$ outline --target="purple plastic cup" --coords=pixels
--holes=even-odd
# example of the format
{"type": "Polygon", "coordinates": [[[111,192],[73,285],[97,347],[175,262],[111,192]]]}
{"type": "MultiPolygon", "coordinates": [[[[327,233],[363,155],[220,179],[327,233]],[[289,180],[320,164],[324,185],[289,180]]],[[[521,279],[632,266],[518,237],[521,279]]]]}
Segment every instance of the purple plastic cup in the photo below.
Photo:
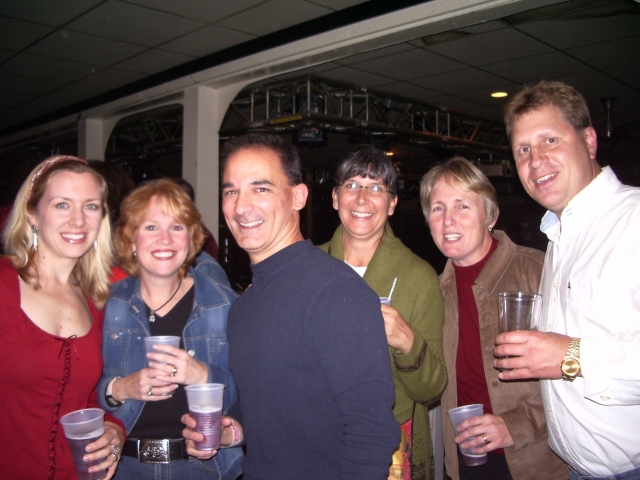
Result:
{"type": "Polygon", "coordinates": [[[221,432],[221,423],[223,404],[223,396],[225,385],[209,383],[210,384],[200,384],[185,386],[188,401],[190,414],[196,420],[196,427],[194,431],[201,433],[205,436],[205,440],[201,442],[195,442],[195,448],[198,450],[215,450],[220,448],[221,432]]]}
{"type": "MultiPolygon", "coordinates": [[[[472,404],[455,408],[448,411],[449,416],[456,434],[461,432],[458,431],[458,425],[468,418],[483,415],[483,404],[472,404]]],[[[478,466],[487,463],[487,453],[479,454],[473,453],[473,448],[469,449],[464,449],[459,446],[464,462],[466,466],[478,466]]],[[[470,436],[469,440],[475,438],[470,436]]]]}
{"type": "Polygon", "coordinates": [[[100,459],[91,462],[84,462],[83,457],[87,454],[86,446],[90,443],[101,437],[104,433],[104,410],[97,408],[90,408],[72,412],[64,416],[60,419],[71,453],[79,480],[102,480],[106,475],[106,470],[92,473],[88,472],[89,467],[99,464],[104,460],[100,459]]]}

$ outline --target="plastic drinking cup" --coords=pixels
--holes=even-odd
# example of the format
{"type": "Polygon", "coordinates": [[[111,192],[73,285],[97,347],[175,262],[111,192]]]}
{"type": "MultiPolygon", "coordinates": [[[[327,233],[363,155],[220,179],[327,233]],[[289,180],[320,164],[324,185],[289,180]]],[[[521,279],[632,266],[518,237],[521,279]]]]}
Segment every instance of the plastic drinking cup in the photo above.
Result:
{"type": "Polygon", "coordinates": [[[542,300],[542,296],[538,294],[522,292],[501,292],[499,295],[499,333],[501,333],[518,330],[537,330],[537,323],[541,307],[542,300]]]}
{"type": "MultiPolygon", "coordinates": [[[[153,345],[159,344],[166,345],[170,345],[179,348],[180,344],[181,337],[177,336],[149,336],[144,338],[146,350],[147,353],[165,353],[154,349],[153,345]]],[[[152,360],[147,359],[147,363],[152,360]]]]}
{"type": "Polygon", "coordinates": [[[83,457],[86,453],[86,446],[100,437],[104,434],[104,410],[97,408],[89,408],[72,412],[67,414],[60,419],[71,453],[79,480],[102,480],[106,475],[106,470],[93,473],[88,472],[89,467],[100,463],[105,459],[99,459],[92,462],[84,462],[83,457]]]}
{"type": "Polygon", "coordinates": [[[198,450],[215,450],[220,448],[221,430],[221,423],[223,404],[223,396],[225,385],[223,384],[207,383],[209,384],[202,384],[190,385],[185,387],[190,413],[196,422],[196,427],[194,431],[201,433],[205,436],[205,440],[201,442],[195,442],[195,448],[198,450]]]}
{"type": "Polygon", "coordinates": [[[388,297],[379,297],[380,299],[380,303],[386,305],[391,306],[391,299],[388,297]]]}
{"type": "MultiPolygon", "coordinates": [[[[448,414],[452,423],[456,435],[461,432],[458,431],[458,425],[465,420],[472,417],[483,415],[483,404],[472,404],[455,408],[448,411],[448,414]]],[[[464,462],[466,466],[477,466],[485,464],[487,461],[487,454],[476,454],[472,451],[474,447],[470,449],[464,449],[460,447],[464,462]]],[[[469,437],[469,440],[477,437],[469,437]]]]}

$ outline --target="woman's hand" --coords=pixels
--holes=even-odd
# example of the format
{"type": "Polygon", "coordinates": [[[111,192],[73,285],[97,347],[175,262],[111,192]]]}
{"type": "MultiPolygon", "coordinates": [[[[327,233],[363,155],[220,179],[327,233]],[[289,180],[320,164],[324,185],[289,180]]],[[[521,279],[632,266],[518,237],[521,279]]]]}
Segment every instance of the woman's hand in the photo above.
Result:
{"type": "Polygon", "coordinates": [[[163,382],[189,385],[207,383],[208,377],[208,370],[206,365],[190,356],[185,350],[168,345],[157,345],[153,348],[159,352],[155,353],[148,353],[147,356],[151,361],[149,365],[155,370],[155,378],[163,382]]]}
{"type": "Polygon", "coordinates": [[[382,304],[381,307],[388,344],[402,351],[403,354],[408,354],[412,347],[414,339],[414,334],[412,329],[397,309],[393,307],[382,304]]]}
{"type": "MultiPolygon", "coordinates": [[[[204,435],[193,430],[196,426],[196,422],[190,414],[185,414],[180,418],[183,423],[187,426],[182,432],[184,438],[186,439],[187,453],[200,459],[207,459],[211,458],[217,454],[217,450],[206,450],[202,451],[195,448],[194,442],[200,442],[205,440],[204,435]]],[[[239,422],[228,416],[223,416],[221,420],[222,425],[221,440],[221,446],[227,447],[244,443],[243,429],[239,422]]]]}
{"type": "Polygon", "coordinates": [[[130,399],[142,401],[158,401],[170,398],[178,386],[175,381],[169,382],[157,377],[160,372],[154,368],[145,368],[122,378],[116,379],[112,386],[112,394],[115,399],[121,402],[130,399]]]}
{"type": "Polygon", "coordinates": [[[85,462],[89,462],[101,459],[103,460],[100,464],[92,466],[88,469],[89,473],[107,470],[106,480],[112,478],[116,470],[118,461],[121,457],[122,448],[124,443],[124,433],[119,425],[109,422],[104,422],[104,434],[86,447],[87,454],[82,457],[85,462]]]}
{"type": "Polygon", "coordinates": [[[467,449],[475,447],[473,452],[477,454],[487,453],[499,448],[507,448],[513,446],[514,442],[502,417],[491,414],[484,414],[486,415],[477,416],[470,418],[462,422],[458,425],[458,429],[461,433],[456,436],[454,440],[463,448],[467,449]],[[467,441],[468,437],[477,437],[467,441]]]}

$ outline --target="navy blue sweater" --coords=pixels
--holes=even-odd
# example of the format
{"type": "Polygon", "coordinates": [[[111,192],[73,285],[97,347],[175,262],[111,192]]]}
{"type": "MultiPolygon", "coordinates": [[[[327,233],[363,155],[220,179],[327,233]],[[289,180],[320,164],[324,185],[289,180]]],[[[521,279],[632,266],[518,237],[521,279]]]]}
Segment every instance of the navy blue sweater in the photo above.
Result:
{"type": "Polygon", "coordinates": [[[328,480],[341,479],[382,480],[387,478],[392,453],[399,445],[399,427],[393,416],[394,391],[385,333],[378,297],[350,267],[326,254],[307,241],[293,244],[252,267],[253,283],[233,305],[229,313],[228,332],[230,351],[230,367],[237,384],[247,451],[243,466],[244,480],[328,480]]]}

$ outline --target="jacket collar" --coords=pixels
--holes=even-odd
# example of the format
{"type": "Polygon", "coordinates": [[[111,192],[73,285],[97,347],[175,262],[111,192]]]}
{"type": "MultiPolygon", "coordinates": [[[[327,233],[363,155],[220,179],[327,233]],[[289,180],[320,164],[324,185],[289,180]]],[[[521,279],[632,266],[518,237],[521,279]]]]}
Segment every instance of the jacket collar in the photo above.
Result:
{"type": "MultiPolygon", "coordinates": [[[[495,291],[500,280],[505,273],[504,264],[510,262],[515,255],[517,247],[502,230],[494,230],[492,236],[499,242],[495,251],[488,260],[475,282],[492,295],[495,291]]],[[[451,259],[448,259],[444,270],[440,277],[441,288],[448,293],[455,296],[457,294],[454,268],[451,259]]]]}

